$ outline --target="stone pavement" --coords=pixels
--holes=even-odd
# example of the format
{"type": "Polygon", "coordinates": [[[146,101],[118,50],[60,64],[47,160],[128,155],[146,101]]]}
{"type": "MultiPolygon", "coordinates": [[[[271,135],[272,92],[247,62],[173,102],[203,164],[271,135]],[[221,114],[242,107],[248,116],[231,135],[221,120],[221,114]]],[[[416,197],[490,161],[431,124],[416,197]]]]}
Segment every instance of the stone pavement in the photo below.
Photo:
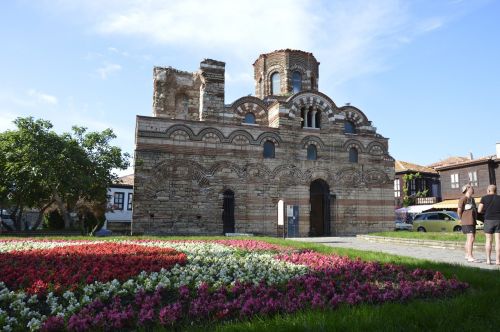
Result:
{"type": "MultiPolygon", "coordinates": [[[[455,264],[483,269],[500,270],[500,267],[495,265],[486,265],[486,256],[484,252],[484,247],[480,246],[473,251],[475,257],[478,263],[469,263],[464,258],[464,248],[448,248],[437,245],[432,246],[424,245],[416,245],[412,243],[405,243],[402,241],[398,243],[388,242],[384,242],[372,240],[359,236],[357,237],[326,237],[304,238],[288,238],[291,240],[319,243],[330,246],[356,249],[360,250],[382,252],[396,255],[405,256],[434,261],[455,264]]],[[[494,248],[491,256],[493,264],[495,263],[494,254],[494,248]]]]}

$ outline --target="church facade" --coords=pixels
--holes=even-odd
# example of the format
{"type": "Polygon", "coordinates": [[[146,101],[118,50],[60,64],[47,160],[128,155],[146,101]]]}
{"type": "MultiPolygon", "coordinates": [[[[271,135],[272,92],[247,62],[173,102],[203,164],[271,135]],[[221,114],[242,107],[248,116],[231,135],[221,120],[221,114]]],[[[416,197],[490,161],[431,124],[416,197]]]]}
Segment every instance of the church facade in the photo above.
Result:
{"type": "Polygon", "coordinates": [[[170,67],[154,67],[153,116],[137,116],[136,127],[135,171],[132,234],[171,234],[216,235],[226,233],[246,233],[275,236],[313,236],[348,235],[392,229],[394,216],[394,159],[388,154],[388,139],[378,134],[362,110],[349,105],[337,106],[332,99],[318,90],[319,63],[312,53],[288,49],[260,55],[254,64],[255,96],[246,96],[225,105],[225,63],[208,59],[202,60],[199,70],[192,72],[180,71],[170,67]]]}

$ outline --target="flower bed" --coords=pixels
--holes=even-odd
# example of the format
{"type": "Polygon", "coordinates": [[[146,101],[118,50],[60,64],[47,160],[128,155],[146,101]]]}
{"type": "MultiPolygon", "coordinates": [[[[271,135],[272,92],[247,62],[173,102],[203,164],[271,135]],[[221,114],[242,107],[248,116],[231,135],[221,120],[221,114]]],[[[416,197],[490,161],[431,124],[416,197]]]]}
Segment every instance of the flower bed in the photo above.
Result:
{"type": "Polygon", "coordinates": [[[48,289],[58,293],[68,289],[75,290],[81,285],[89,284],[95,281],[106,282],[115,279],[123,281],[144,271],[150,272],[159,271],[163,268],[169,268],[176,264],[185,265],[188,256],[172,249],[148,247],[130,244],[104,243],[92,243],[94,244],[60,246],[50,249],[19,250],[8,252],[0,253],[0,269],[3,282],[11,289],[24,289],[30,294],[45,293],[48,289]]]}
{"type": "Polygon", "coordinates": [[[256,315],[268,315],[280,313],[290,313],[309,308],[334,308],[340,304],[379,303],[390,301],[406,301],[413,298],[433,298],[449,296],[464,290],[468,285],[454,279],[446,279],[440,272],[408,269],[400,266],[355,260],[334,255],[325,255],[310,251],[300,251],[255,240],[179,241],[139,240],[108,242],[80,242],[75,246],[71,242],[41,241],[28,241],[24,251],[21,241],[0,241],[0,324],[4,329],[57,331],[64,330],[74,331],[149,328],[160,326],[175,328],[194,322],[202,324],[235,319],[246,319],[256,315]],[[41,267],[37,274],[34,263],[41,267]]]}

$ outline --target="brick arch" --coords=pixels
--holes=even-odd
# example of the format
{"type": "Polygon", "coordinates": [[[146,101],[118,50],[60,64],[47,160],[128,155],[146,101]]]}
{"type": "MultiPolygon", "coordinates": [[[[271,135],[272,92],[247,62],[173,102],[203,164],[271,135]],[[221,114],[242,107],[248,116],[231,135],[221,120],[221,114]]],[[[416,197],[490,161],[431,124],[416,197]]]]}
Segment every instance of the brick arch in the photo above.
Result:
{"type": "Polygon", "coordinates": [[[182,125],[178,124],[180,125],[174,125],[170,127],[166,130],[165,135],[167,138],[171,138],[171,136],[174,132],[178,131],[182,131],[186,133],[191,141],[192,139],[196,137],[193,132],[188,126],[182,125]]]}
{"type": "MultiPolygon", "coordinates": [[[[290,81],[293,82],[293,73],[295,72],[299,72],[301,75],[302,79],[302,83],[305,81],[303,80],[308,78],[307,71],[307,69],[302,65],[296,63],[289,67],[288,71],[290,74],[290,81]]],[[[297,92],[299,93],[303,91],[304,90],[297,92]]]]}
{"type": "Polygon", "coordinates": [[[228,137],[228,141],[231,143],[233,143],[234,139],[239,136],[243,136],[244,137],[248,140],[249,144],[255,144],[256,141],[250,133],[244,130],[235,130],[237,131],[233,131],[228,137]]]}
{"type": "Polygon", "coordinates": [[[295,71],[299,71],[305,77],[307,77],[307,71],[306,67],[302,64],[300,64],[296,63],[290,66],[288,71],[292,73],[295,71]]]}
{"type": "Polygon", "coordinates": [[[386,147],[380,142],[375,141],[370,143],[369,143],[366,149],[366,152],[367,150],[369,154],[374,155],[383,155],[387,154],[386,147]],[[377,152],[380,151],[381,151],[381,153],[377,152]]]}
{"type": "Polygon", "coordinates": [[[355,147],[360,153],[365,151],[363,144],[359,141],[354,139],[350,139],[345,142],[344,143],[342,147],[343,151],[350,151],[348,150],[352,147],[355,147]]]}
{"type": "Polygon", "coordinates": [[[328,168],[316,166],[308,169],[304,172],[304,176],[306,181],[311,182],[315,180],[320,179],[324,180],[330,185],[330,187],[333,182],[332,177],[328,168]]]}
{"type": "Polygon", "coordinates": [[[222,162],[218,162],[211,166],[209,170],[208,169],[208,174],[211,176],[216,176],[218,171],[219,172],[223,169],[228,168],[230,169],[240,178],[244,177],[245,173],[245,169],[236,164],[231,162],[224,161],[222,162]]]}
{"type": "Polygon", "coordinates": [[[392,181],[386,173],[378,169],[371,169],[366,171],[365,171],[363,175],[363,179],[365,183],[370,185],[387,184],[392,182],[392,181]]]}
{"type": "Polygon", "coordinates": [[[145,188],[147,195],[153,195],[160,183],[165,183],[166,179],[172,176],[171,168],[173,167],[183,169],[187,173],[186,177],[197,182],[200,187],[207,187],[210,183],[207,177],[207,170],[200,164],[194,161],[183,159],[174,159],[172,160],[161,161],[152,167],[152,176],[146,181],[145,188]]]}
{"type": "Polygon", "coordinates": [[[325,145],[323,141],[319,137],[310,135],[305,137],[301,140],[301,145],[304,149],[305,148],[310,144],[314,144],[315,145],[322,150],[325,149],[325,145]]]}
{"type": "Polygon", "coordinates": [[[236,119],[243,123],[245,116],[248,112],[252,112],[255,116],[257,124],[266,125],[268,124],[267,108],[265,104],[258,98],[250,96],[240,98],[231,105],[230,110],[236,115],[236,119]]]}
{"type": "Polygon", "coordinates": [[[301,170],[300,168],[295,165],[289,164],[283,164],[278,166],[272,171],[271,176],[276,179],[287,178],[292,179],[299,182],[303,180],[304,176],[304,174],[301,170]]]}
{"type": "Polygon", "coordinates": [[[245,166],[245,172],[247,176],[247,177],[259,179],[268,179],[271,175],[271,170],[266,166],[260,163],[250,163],[245,166]]]}
{"type": "Polygon", "coordinates": [[[353,122],[357,127],[360,126],[371,125],[371,123],[363,112],[357,108],[352,106],[344,106],[340,108],[340,114],[345,117],[344,118],[345,120],[353,122]]]}
{"type": "Polygon", "coordinates": [[[354,168],[344,168],[340,170],[335,174],[335,176],[336,180],[339,184],[356,187],[360,185],[363,181],[363,176],[362,172],[354,168]]]}
{"type": "Polygon", "coordinates": [[[334,102],[327,96],[317,91],[310,90],[306,90],[298,93],[290,97],[287,101],[287,107],[289,111],[288,117],[293,119],[300,116],[301,108],[304,107],[308,107],[312,106],[317,108],[327,116],[330,122],[334,116],[337,112],[337,108],[334,102]]]}
{"type": "Polygon", "coordinates": [[[272,95],[271,86],[272,86],[272,82],[271,78],[274,73],[279,73],[280,77],[280,94],[282,90],[282,84],[285,79],[286,81],[285,69],[282,63],[274,63],[270,65],[269,65],[264,75],[265,79],[264,80],[265,84],[264,89],[264,95],[272,95]]]}
{"type": "Polygon", "coordinates": [[[278,134],[270,132],[263,132],[256,140],[256,144],[261,145],[263,145],[266,140],[269,140],[273,142],[276,146],[280,146],[279,145],[282,141],[281,137],[278,134]]]}
{"type": "Polygon", "coordinates": [[[197,140],[203,140],[204,137],[209,134],[212,134],[218,137],[221,143],[226,141],[226,140],[222,132],[215,128],[204,128],[199,132],[197,136],[197,140]]]}

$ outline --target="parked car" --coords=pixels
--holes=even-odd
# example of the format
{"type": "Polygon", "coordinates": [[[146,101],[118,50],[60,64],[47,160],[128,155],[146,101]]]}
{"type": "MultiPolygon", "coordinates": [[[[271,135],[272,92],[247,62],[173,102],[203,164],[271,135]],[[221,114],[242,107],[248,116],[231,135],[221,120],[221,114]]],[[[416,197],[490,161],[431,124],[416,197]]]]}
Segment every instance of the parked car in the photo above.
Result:
{"type": "Polygon", "coordinates": [[[406,230],[410,231],[413,229],[413,225],[400,220],[396,220],[395,225],[395,226],[394,230],[397,231],[402,230],[406,230]]]}
{"type": "Polygon", "coordinates": [[[14,227],[14,223],[12,219],[11,218],[10,213],[6,210],[2,210],[0,214],[0,227],[6,228],[9,229],[13,229],[14,227]]]}
{"type": "Polygon", "coordinates": [[[107,229],[101,229],[97,231],[94,234],[94,236],[101,237],[111,236],[112,235],[112,231],[107,229]]]}
{"type": "Polygon", "coordinates": [[[436,211],[432,212],[427,212],[419,214],[414,218],[413,223],[413,229],[414,229],[420,232],[458,232],[462,230],[461,222],[459,218],[457,213],[453,211],[436,211]]]}

